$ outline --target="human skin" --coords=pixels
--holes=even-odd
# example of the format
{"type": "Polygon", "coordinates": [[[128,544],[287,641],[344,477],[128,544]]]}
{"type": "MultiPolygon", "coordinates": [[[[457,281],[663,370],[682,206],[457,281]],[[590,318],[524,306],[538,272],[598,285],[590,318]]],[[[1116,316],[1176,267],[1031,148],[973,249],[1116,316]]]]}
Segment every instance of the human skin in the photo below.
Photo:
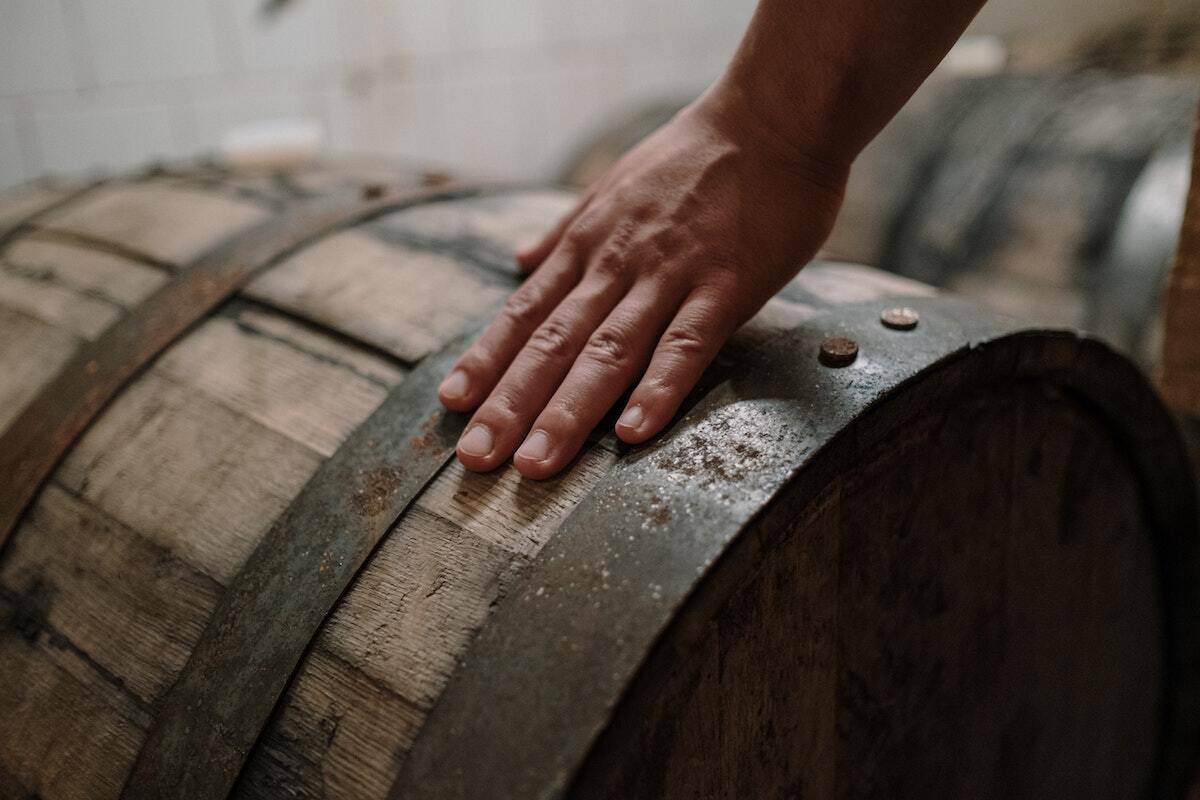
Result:
{"type": "Polygon", "coordinates": [[[725,74],[703,95],[619,161],[541,241],[515,255],[526,278],[486,330],[458,360],[438,389],[442,404],[456,412],[474,412],[456,448],[459,459],[469,470],[490,471],[512,458],[522,476],[548,478],[572,461],[590,432],[629,388],[636,384],[614,429],[619,439],[636,445],[662,431],[725,341],[812,258],[834,225],[852,161],[913,93],[977,13],[984,0],[761,0],[741,45],[725,74]]]}

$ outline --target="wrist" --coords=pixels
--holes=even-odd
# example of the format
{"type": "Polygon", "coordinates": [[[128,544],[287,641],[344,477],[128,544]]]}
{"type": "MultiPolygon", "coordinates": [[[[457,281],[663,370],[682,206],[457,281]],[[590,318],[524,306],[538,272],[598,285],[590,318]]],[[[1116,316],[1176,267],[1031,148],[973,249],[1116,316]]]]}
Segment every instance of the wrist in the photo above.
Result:
{"type": "Polygon", "coordinates": [[[844,189],[854,155],[842,152],[817,129],[809,129],[799,120],[790,119],[770,112],[772,105],[757,97],[753,89],[742,84],[734,76],[727,74],[720,79],[686,109],[685,113],[694,115],[745,150],[769,160],[773,166],[793,174],[807,182],[838,193],[844,189]]]}

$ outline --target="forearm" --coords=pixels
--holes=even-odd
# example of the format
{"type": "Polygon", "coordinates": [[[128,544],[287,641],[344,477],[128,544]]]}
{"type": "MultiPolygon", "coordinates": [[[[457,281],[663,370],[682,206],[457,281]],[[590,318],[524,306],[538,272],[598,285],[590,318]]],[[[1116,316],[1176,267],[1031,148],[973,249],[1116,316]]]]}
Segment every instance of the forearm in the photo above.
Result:
{"type": "Polygon", "coordinates": [[[727,72],[706,95],[703,102],[741,124],[756,124],[788,156],[835,170],[844,169],[895,114],[947,52],[984,3],[979,0],[761,0],[748,31],[727,72]]]}

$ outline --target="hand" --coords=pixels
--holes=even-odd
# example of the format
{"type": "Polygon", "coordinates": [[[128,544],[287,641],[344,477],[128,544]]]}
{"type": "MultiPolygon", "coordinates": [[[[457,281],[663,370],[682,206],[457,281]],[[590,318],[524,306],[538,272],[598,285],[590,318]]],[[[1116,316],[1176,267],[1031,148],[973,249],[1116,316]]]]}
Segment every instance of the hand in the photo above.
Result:
{"type": "Polygon", "coordinates": [[[625,156],[539,244],[517,254],[518,265],[529,275],[488,328],[462,356],[438,389],[444,406],[459,413],[477,409],[456,448],[464,466],[477,472],[495,469],[515,452],[514,465],[526,477],[546,479],[568,465],[592,430],[635,380],[640,379],[616,425],[616,434],[627,443],[643,443],[674,417],[681,403],[728,337],[794,276],[824,242],[840,205],[848,171],[803,158],[715,88],[625,156]]]}

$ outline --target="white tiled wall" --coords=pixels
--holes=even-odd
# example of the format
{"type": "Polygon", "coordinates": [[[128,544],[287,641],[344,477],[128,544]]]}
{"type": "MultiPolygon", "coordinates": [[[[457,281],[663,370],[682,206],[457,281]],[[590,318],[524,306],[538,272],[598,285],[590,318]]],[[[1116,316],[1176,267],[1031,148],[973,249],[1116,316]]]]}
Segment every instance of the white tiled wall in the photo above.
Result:
{"type": "MultiPolygon", "coordinates": [[[[263,14],[264,0],[0,0],[0,187],[51,171],[118,169],[158,158],[175,158],[213,151],[232,128],[262,120],[313,120],[323,128],[327,151],[392,154],[439,162],[500,178],[539,179],[551,175],[574,146],[611,113],[645,101],[697,92],[721,71],[752,11],[755,0],[291,0],[275,15],[263,14]]],[[[998,27],[1010,29],[1014,10],[1046,5],[1029,0],[992,0],[988,13],[998,27]]],[[[1127,0],[1060,0],[1097,8],[1121,8],[1127,0]]]]}
{"type": "Polygon", "coordinates": [[[274,15],[263,13],[264,0],[0,0],[0,187],[49,172],[123,168],[158,158],[182,157],[214,151],[232,128],[265,120],[314,120],[323,127],[327,151],[393,154],[453,165],[501,178],[538,179],[551,175],[574,146],[610,113],[644,100],[699,91],[715,76],[732,51],[754,6],[751,0],[292,0],[274,15]]]}

